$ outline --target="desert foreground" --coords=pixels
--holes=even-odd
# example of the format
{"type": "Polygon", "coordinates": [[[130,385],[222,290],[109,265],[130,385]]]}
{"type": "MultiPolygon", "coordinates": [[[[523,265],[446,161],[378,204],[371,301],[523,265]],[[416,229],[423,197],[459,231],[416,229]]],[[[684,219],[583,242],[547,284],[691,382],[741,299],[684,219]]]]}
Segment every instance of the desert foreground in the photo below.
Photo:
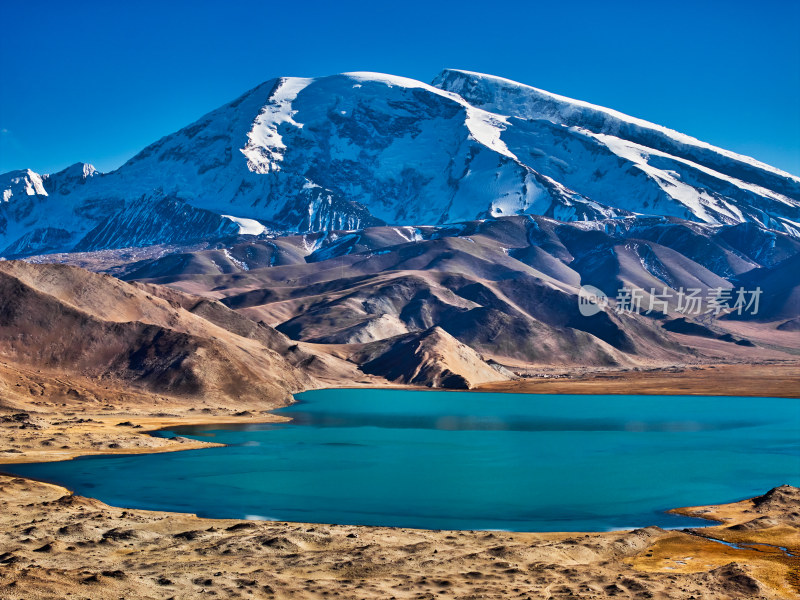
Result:
{"type": "MultiPolygon", "coordinates": [[[[59,485],[0,475],[0,599],[27,600],[50,598],[190,598],[210,596],[225,598],[697,598],[795,598],[800,592],[800,489],[782,485],[760,497],[727,505],[683,508],[678,512],[720,521],[720,525],[676,532],[652,527],[627,531],[584,533],[520,533],[469,531],[441,531],[198,518],[194,515],[125,509],[75,495],[59,485]]],[[[65,395],[57,405],[15,403],[2,409],[0,459],[3,463],[60,460],[91,454],[170,451],[201,447],[208,443],[184,439],[169,440],[148,436],[148,430],[184,423],[267,421],[279,418],[254,406],[245,411],[211,404],[202,409],[162,401],[156,406],[134,395],[112,403],[87,404],[65,395]]],[[[514,391],[551,393],[586,392],[671,393],[793,395],[791,384],[799,379],[797,365],[718,366],[709,369],[584,374],[579,377],[517,382],[514,391]]]]}
{"type": "Polygon", "coordinates": [[[794,598],[800,590],[799,558],[768,544],[786,546],[793,555],[800,549],[800,489],[785,486],[758,498],[724,506],[684,509],[724,521],[725,525],[697,530],[696,534],[651,528],[606,533],[566,534],[436,531],[270,522],[201,519],[191,515],[122,509],[74,495],[61,487],[12,477],[1,477],[0,599],[81,598],[99,599],[220,597],[225,598],[693,598],[794,598]],[[740,542],[739,550],[702,536],[740,542]]]}

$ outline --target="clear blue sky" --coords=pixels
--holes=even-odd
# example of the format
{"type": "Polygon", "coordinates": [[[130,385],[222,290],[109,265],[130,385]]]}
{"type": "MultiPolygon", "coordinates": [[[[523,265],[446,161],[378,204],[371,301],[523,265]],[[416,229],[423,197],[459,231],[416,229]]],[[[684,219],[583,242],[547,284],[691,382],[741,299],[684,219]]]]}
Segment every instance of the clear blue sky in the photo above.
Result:
{"type": "Polygon", "coordinates": [[[355,70],[381,71],[429,81],[445,66],[495,74],[641,117],[800,174],[800,1],[699,2],[457,1],[355,2],[351,1],[293,2],[152,1],[52,2],[3,0],[0,6],[0,67],[0,172],[27,167],[49,173],[78,161],[92,162],[101,170],[114,169],[144,146],[180,128],[259,83],[276,76],[316,76],[355,70]]]}

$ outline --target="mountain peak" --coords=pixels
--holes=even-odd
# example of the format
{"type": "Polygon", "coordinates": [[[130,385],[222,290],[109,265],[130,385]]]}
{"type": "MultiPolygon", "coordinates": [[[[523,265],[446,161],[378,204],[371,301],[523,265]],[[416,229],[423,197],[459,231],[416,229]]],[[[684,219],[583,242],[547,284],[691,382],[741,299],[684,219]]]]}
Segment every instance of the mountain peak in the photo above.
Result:
{"type": "Polygon", "coordinates": [[[641,119],[494,76],[447,68],[431,84],[383,73],[355,72],[316,78],[280,77],[263,83],[184,128],[153,143],[115,171],[96,178],[94,167],[80,162],[48,177],[29,172],[6,175],[1,182],[5,201],[18,194],[27,199],[57,195],[58,201],[18,203],[15,211],[0,205],[0,251],[24,255],[57,247],[63,252],[73,247],[122,244],[160,243],[153,236],[169,232],[170,243],[178,244],[185,234],[229,235],[243,223],[257,224],[245,231],[305,232],[361,229],[376,225],[424,226],[522,214],[541,215],[563,221],[594,221],[637,214],[659,215],[715,225],[751,223],[800,237],[800,178],[641,119]]]}
{"type": "Polygon", "coordinates": [[[62,175],[77,176],[85,179],[99,173],[93,165],[88,163],[77,162],[56,173],[62,175]]]}
{"type": "Polygon", "coordinates": [[[44,184],[45,188],[49,194],[56,193],[64,195],[68,194],[75,190],[76,186],[83,185],[88,180],[95,176],[100,174],[93,165],[87,163],[77,162],[55,173],[44,176],[44,184]]]}
{"type": "Polygon", "coordinates": [[[35,196],[37,195],[46,196],[47,192],[45,188],[42,175],[30,169],[22,169],[0,174],[0,191],[2,191],[2,202],[10,202],[14,197],[23,196],[35,196]]]}

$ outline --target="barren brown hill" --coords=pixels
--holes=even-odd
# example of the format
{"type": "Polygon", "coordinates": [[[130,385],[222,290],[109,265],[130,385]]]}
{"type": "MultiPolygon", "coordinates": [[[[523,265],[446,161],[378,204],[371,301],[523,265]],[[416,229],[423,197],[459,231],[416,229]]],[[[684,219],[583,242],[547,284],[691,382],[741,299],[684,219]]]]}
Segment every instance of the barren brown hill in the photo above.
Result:
{"type": "MultiPolygon", "coordinates": [[[[358,230],[289,235],[242,236],[197,247],[151,249],[143,255],[131,249],[36,258],[78,264],[136,282],[137,289],[175,305],[234,334],[254,339],[298,365],[294,354],[299,348],[318,358],[302,364],[305,375],[340,369],[328,357],[341,346],[355,380],[363,376],[355,363],[370,359],[377,341],[383,349],[437,327],[488,360],[494,360],[516,371],[554,367],[587,368],[629,368],[729,362],[794,361],[800,348],[793,320],[797,317],[791,273],[800,253],[800,242],[789,236],[760,228],[719,227],[660,217],[635,217],[587,223],[563,223],[547,217],[517,216],[439,226],[379,226],[358,230]],[[707,301],[694,313],[681,313],[676,300],[688,289],[698,289],[702,297],[739,286],[762,287],[761,312],[734,320],[708,313],[707,301]],[[606,310],[588,316],[581,313],[578,300],[579,288],[587,283],[606,290],[611,301],[606,310]],[[621,309],[615,294],[624,286],[641,291],[640,315],[621,309]],[[648,310],[652,293],[668,295],[667,308],[648,310]]],[[[93,308],[104,319],[162,324],[166,315],[142,316],[126,305],[118,290],[130,293],[130,286],[117,282],[108,298],[96,298],[93,308]]],[[[67,282],[63,276],[59,298],[68,303],[81,296],[80,284],[67,282]]],[[[406,369],[383,361],[366,368],[374,373],[380,364],[390,378],[406,369]]],[[[52,285],[39,276],[35,285],[52,285]]],[[[424,385],[440,384],[438,375],[424,385]]]]}
{"type": "Polygon", "coordinates": [[[468,389],[480,383],[509,380],[514,375],[502,368],[496,369],[485,362],[482,357],[469,347],[461,343],[439,327],[435,327],[418,334],[408,334],[368,344],[352,359],[360,364],[363,372],[381,375],[393,382],[454,389],[468,389]]]}
{"type": "Polygon", "coordinates": [[[217,303],[169,290],[160,290],[63,265],[36,265],[16,261],[0,262],[0,359],[5,363],[44,370],[158,394],[185,399],[223,397],[228,400],[273,405],[287,401],[292,392],[319,385],[313,375],[332,376],[342,373],[352,376],[356,368],[330,356],[317,357],[268,326],[251,321],[217,303]]]}
{"type": "Polygon", "coordinates": [[[785,324],[795,313],[791,290],[784,284],[800,249],[800,243],[788,236],[759,228],[717,227],[658,217],[636,217],[581,224],[563,223],[541,216],[516,216],[433,227],[371,227],[361,230],[272,237],[174,255],[105,267],[122,277],[156,283],[215,299],[255,320],[262,320],[292,339],[317,344],[367,344],[438,327],[482,355],[509,364],[609,367],[729,360],[790,360],[797,351],[785,324]],[[678,313],[677,299],[684,290],[698,289],[703,296],[742,285],[763,290],[761,312],[743,323],[706,315],[706,305],[696,314],[678,313]],[[648,311],[651,294],[668,290],[668,317],[658,310],[640,315],[613,310],[617,292],[624,287],[642,290],[641,313],[648,311]],[[582,283],[601,287],[611,298],[612,308],[589,317],[579,312],[578,293],[582,283]],[[681,332],[668,324],[679,317],[689,322],[681,332]],[[775,306],[787,307],[779,315],[770,309],[775,306]],[[751,348],[745,354],[737,345],[751,348]]]}

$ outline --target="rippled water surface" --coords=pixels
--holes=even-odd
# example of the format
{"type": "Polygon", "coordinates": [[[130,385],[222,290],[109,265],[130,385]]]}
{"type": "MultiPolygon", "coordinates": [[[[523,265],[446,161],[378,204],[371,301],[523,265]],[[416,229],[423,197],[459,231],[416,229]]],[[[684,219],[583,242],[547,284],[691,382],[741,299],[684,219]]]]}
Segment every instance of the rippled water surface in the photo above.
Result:
{"type": "Polygon", "coordinates": [[[186,427],[157,433],[164,436],[179,435],[225,443],[228,447],[161,454],[95,457],[65,462],[8,466],[7,471],[52,481],[117,506],[190,512],[209,517],[244,517],[306,522],[361,524],[444,529],[501,529],[535,531],[583,531],[654,525],[677,527],[699,522],[663,513],[671,507],[732,501],[756,495],[783,483],[800,485],[800,401],[789,399],[714,397],[517,395],[480,393],[358,389],[313,391],[297,395],[298,403],[276,412],[293,418],[288,424],[186,427]]]}

